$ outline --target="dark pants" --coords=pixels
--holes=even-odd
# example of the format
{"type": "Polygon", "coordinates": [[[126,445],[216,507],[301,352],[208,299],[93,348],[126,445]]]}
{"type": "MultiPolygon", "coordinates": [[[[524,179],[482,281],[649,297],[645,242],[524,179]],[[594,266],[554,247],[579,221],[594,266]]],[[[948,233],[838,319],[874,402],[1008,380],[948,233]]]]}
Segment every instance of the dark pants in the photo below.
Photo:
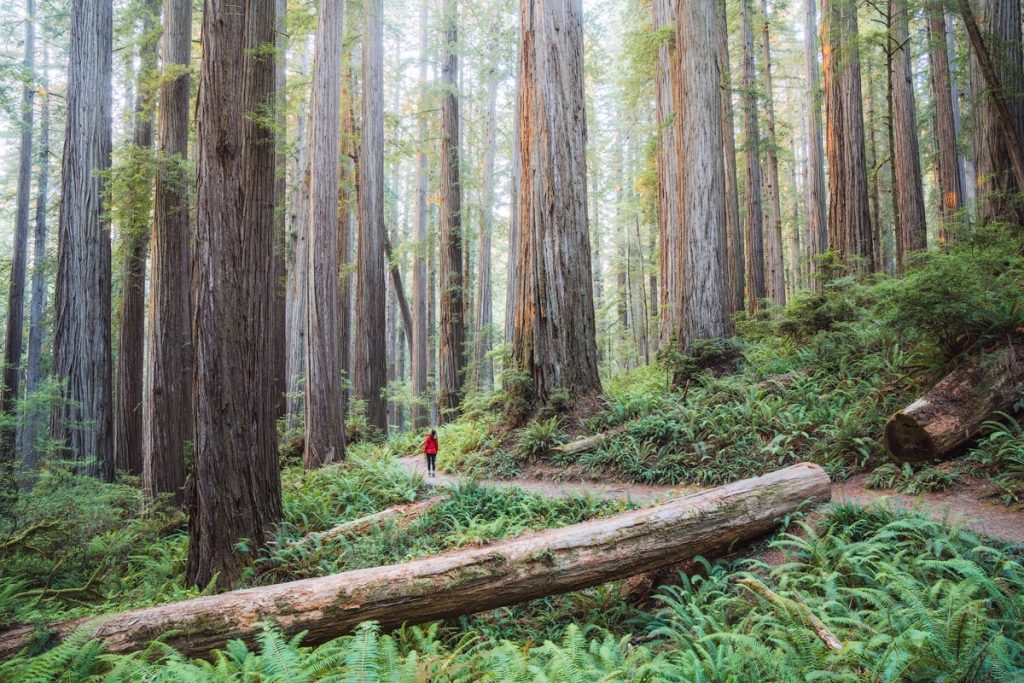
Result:
{"type": "Polygon", "coordinates": [[[436,471],[436,454],[426,454],[427,461],[428,473],[432,473],[436,471]]]}

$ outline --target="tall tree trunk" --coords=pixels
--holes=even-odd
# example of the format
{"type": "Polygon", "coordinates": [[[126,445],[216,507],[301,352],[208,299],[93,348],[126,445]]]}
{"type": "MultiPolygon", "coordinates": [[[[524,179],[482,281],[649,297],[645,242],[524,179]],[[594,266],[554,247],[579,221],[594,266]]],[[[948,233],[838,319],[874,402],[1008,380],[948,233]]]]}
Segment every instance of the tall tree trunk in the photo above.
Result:
{"type": "Polygon", "coordinates": [[[272,297],[274,184],[273,165],[275,150],[273,129],[262,124],[257,113],[271,107],[275,98],[274,43],[275,3],[248,0],[240,6],[223,0],[205,0],[201,41],[204,47],[197,111],[197,222],[193,296],[195,359],[193,401],[195,466],[189,480],[189,552],[185,578],[190,585],[205,586],[215,578],[221,588],[234,584],[251,558],[237,546],[244,539],[258,546],[280,513],[280,483],[277,468],[267,335],[272,326],[268,314],[272,297]]]}
{"type": "Polygon", "coordinates": [[[286,176],[287,154],[286,132],[287,128],[287,78],[286,57],[288,45],[287,22],[287,0],[274,0],[276,21],[275,32],[276,59],[275,66],[275,123],[278,132],[275,165],[275,228],[272,315],[273,325],[271,357],[271,364],[273,385],[272,394],[275,405],[275,418],[279,419],[287,414],[286,396],[287,388],[287,293],[286,289],[287,219],[287,180],[286,176]]]}
{"type": "Polygon", "coordinates": [[[765,249],[766,284],[768,296],[776,306],[784,306],[786,301],[786,289],[783,253],[782,221],[778,153],[778,139],[776,133],[770,40],[770,26],[767,0],[761,0],[761,7],[763,16],[762,41],[765,94],[765,109],[767,125],[766,155],[767,169],[766,187],[768,195],[768,223],[766,232],[765,249]]]}
{"type": "Polygon", "coordinates": [[[347,418],[350,400],[350,380],[352,376],[353,306],[353,284],[354,276],[351,268],[354,236],[353,213],[358,210],[356,195],[358,155],[358,148],[354,109],[355,75],[352,69],[352,53],[345,51],[342,62],[342,112],[339,219],[339,259],[341,266],[339,289],[339,364],[345,380],[341,389],[341,412],[343,421],[347,418]]]}
{"type": "Polygon", "coordinates": [[[768,292],[766,282],[762,198],[762,182],[759,152],[759,135],[753,39],[751,24],[751,0],[741,0],[741,24],[743,48],[743,76],[744,142],[746,162],[745,187],[745,266],[747,281],[747,308],[749,313],[756,313],[768,292]]]}
{"type": "MultiPolygon", "coordinates": [[[[14,243],[9,286],[3,376],[0,392],[0,413],[10,415],[13,411],[15,401],[18,397],[24,321],[24,294],[27,264],[27,248],[32,167],[32,153],[35,86],[29,79],[34,79],[35,23],[36,19],[34,0],[26,0],[25,13],[23,66],[25,82],[22,89],[18,175],[17,180],[14,243]]],[[[17,439],[16,429],[12,426],[0,432],[0,462],[14,461],[17,439]]]]}
{"type": "Polygon", "coordinates": [[[963,206],[963,191],[957,141],[957,129],[954,111],[953,89],[947,42],[945,19],[942,5],[932,1],[926,7],[931,75],[931,90],[933,101],[936,150],[935,166],[939,197],[938,207],[939,223],[939,243],[945,244],[951,241],[952,233],[959,219],[958,215],[963,206]]]}
{"type": "Polygon", "coordinates": [[[906,0],[891,0],[891,36],[890,45],[893,52],[891,78],[893,98],[893,108],[895,187],[899,213],[899,232],[897,236],[897,271],[904,272],[909,253],[926,249],[926,224],[914,94],[912,79],[909,26],[909,9],[906,0]]]}
{"type": "Polygon", "coordinates": [[[818,258],[828,247],[828,234],[825,210],[825,180],[822,129],[820,72],[818,58],[819,43],[816,10],[816,0],[805,0],[805,52],[807,133],[808,137],[807,152],[806,201],[807,223],[807,252],[810,288],[814,291],[821,291],[822,283],[820,279],[818,258]]]}
{"type": "Polygon", "coordinates": [[[155,181],[154,220],[151,244],[151,277],[147,344],[143,450],[143,488],[150,497],[160,493],[172,493],[179,504],[183,502],[186,448],[192,437],[192,413],[186,407],[191,399],[193,350],[191,336],[192,308],[188,280],[181,273],[192,273],[192,232],[189,206],[188,175],[185,162],[188,153],[190,89],[190,77],[192,9],[190,0],[164,0],[164,31],[162,57],[164,69],[174,69],[173,76],[162,79],[159,93],[158,148],[165,161],[158,166],[155,181]]]}
{"type": "Polygon", "coordinates": [[[429,0],[421,0],[420,13],[420,40],[418,93],[419,107],[417,140],[419,145],[416,162],[415,193],[415,206],[413,236],[415,247],[412,278],[413,302],[413,324],[411,332],[411,359],[412,393],[416,400],[412,411],[413,427],[417,429],[425,427],[429,423],[428,394],[428,363],[429,329],[427,325],[427,280],[426,253],[429,247],[427,193],[428,160],[426,148],[427,128],[427,118],[424,112],[427,96],[428,16],[429,0]]]}
{"type": "Polygon", "coordinates": [[[142,8],[142,38],[139,44],[140,66],[136,76],[136,93],[132,150],[136,161],[144,165],[144,176],[128,190],[133,211],[120,225],[124,250],[121,274],[121,293],[116,365],[115,370],[114,456],[116,468],[140,477],[143,472],[143,372],[145,329],[145,301],[146,259],[151,233],[150,211],[152,198],[152,179],[149,174],[148,165],[153,142],[154,106],[151,82],[156,74],[159,39],[160,0],[147,0],[142,8]]]}
{"type": "Polygon", "coordinates": [[[356,354],[354,372],[354,386],[357,397],[365,401],[368,423],[387,434],[387,414],[384,393],[387,377],[385,345],[385,279],[383,179],[383,0],[369,0],[364,7],[364,20],[362,66],[362,115],[359,181],[359,205],[360,213],[357,261],[358,265],[356,315],[356,354]]]}
{"type": "Polygon", "coordinates": [[[866,167],[856,4],[848,0],[822,0],[822,42],[825,102],[826,149],[829,171],[829,199],[828,222],[829,244],[846,263],[849,270],[860,271],[872,268],[873,240],[868,202],[867,171],[866,167]]]}
{"type": "Polygon", "coordinates": [[[679,156],[679,168],[683,170],[679,188],[684,226],[684,294],[682,323],[678,336],[685,350],[694,340],[723,337],[729,334],[731,326],[727,273],[727,247],[724,169],[722,133],[720,78],[717,60],[717,12],[715,0],[695,0],[677,4],[675,16],[677,50],[679,55],[679,77],[673,89],[673,104],[676,111],[676,143],[679,156]]]}
{"type": "Polygon", "coordinates": [[[581,0],[519,0],[522,31],[519,92],[520,176],[523,182],[518,199],[518,224],[519,228],[513,342],[513,362],[532,379],[532,385],[524,388],[524,399],[533,409],[542,406],[554,389],[566,389],[574,398],[600,392],[597,357],[586,196],[586,126],[583,90],[583,46],[581,0]]]}
{"type": "Polygon", "coordinates": [[[491,389],[494,380],[493,364],[487,353],[491,351],[493,330],[491,271],[491,248],[493,225],[494,181],[497,117],[496,106],[498,77],[492,70],[488,75],[485,136],[485,149],[483,166],[481,218],[479,238],[479,270],[477,278],[476,313],[474,317],[474,366],[477,379],[476,385],[477,389],[491,389]]]}
{"type": "Polygon", "coordinates": [[[111,274],[110,225],[102,207],[106,191],[105,171],[110,167],[111,132],[112,0],[81,0],[71,5],[71,32],[66,97],[67,110],[63,162],[57,272],[55,294],[54,377],[63,383],[63,398],[55,403],[51,423],[53,440],[64,445],[69,459],[83,463],[82,470],[110,482],[114,477],[111,376],[111,274]]]}
{"type": "MultiPolygon", "coordinates": [[[[1022,191],[1021,183],[1014,176],[1019,172],[1014,168],[1024,166],[1024,161],[1014,162],[1014,150],[1020,155],[1020,144],[1024,138],[1024,77],[1020,2],[1008,0],[985,0],[980,3],[980,18],[975,19],[969,3],[959,2],[973,49],[971,58],[972,80],[975,84],[974,90],[980,97],[976,105],[974,135],[979,193],[979,218],[983,221],[1006,221],[1018,225],[1024,221],[1024,208],[1017,194],[1022,191]]],[[[1020,168],[1020,175],[1024,175],[1024,168],[1020,168]]]]}
{"type": "Polygon", "coordinates": [[[743,224],[739,212],[734,116],[732,93],[731,61],[729,51],[728,23],[725,0],[718,0],[717,7],[718,24],[717,35],[717,53],[722,86],[721,99],[721,116],[723,124],[723,149],[725,176],[725,190],[728,257],[728,279],[730,312],[744,311],[745,263],[743,224]]]}
{"type": "Polygon", "coordinates": [[[341,71],[344,12],[344,1],[331,1],[320,5],[316,38],[310,134],[311,188],[307,246],[308,250],[306,357],[304,466],[314,468],[343,459],[345,451],[341,361],[338,335],[339,313],[339,170],[341,71]]]}
{"type": "MultiPolygon", "coordinates": [[[[663,284],[658,303],[660,337],[665,344],[671,343],[681,324],[683,280],[682,221],[678,191],[679,171],[674,132],[672,101],[672,84],[678,76],[674,73],[678,68],[675,35],[659,36],[654,79],[655,109],[657,127],[658,213],[659,242],[661,255],[659,270],[663,284]]],[[[652,5],[652,17],[655,33],[672,28],[672,0],[653,0],[652,5]]]]}
{"type": "Polygon", "coordinates": [[[522,116],[521,93],[523,75],[521,71],[522,67],[522,29],[520,25],[519,38],[517,45],[517,65],[515,95],[515,114],[513,123],[509,225],[505,320],[504,333],[504,343],[511,344],[514,334],[516,302],[519,277],[517,269],[520,233],[519,216],[519,206],[521,191],[521,171],[522,157],[520,128],[522,116]]]}
{"type": "MultiPolygon", "coordinates": [[[[952,15],[949,11],[945,11],[944,16],[946,47],[950,73],[950,93],[952,106],[955,136],[958,143],[957,155],[963,206],[974,207],[976,198],[976,178],[973,162],[969,154],[960,148],[961,134],[961,110],[958,65],[956,38],[952,15]]],[[[972,97],[969,79],[967,80],[963,94],[969,102],[972,97]]]]}
{"type": "Polygon", "coordinates": [[[461,145],[460,134],[458,84],[457,29],[458,13],[456,0],[444,0],[442,10],[444,45],[442,72],[440,179],[440,252],[439,266],[440,288],[438,407],[440,423],[456,417],[461,400],[465,367],[465,315],[461,193],[459,169],[461,145]]]}
{"type": "MultiPolygon", "coordinates": [[[[44,330],[44,316],[47,293],[46,278],[47,207],[48,203],[50,110],[47,73],[49,68],[47,44],[43,40],[40,86],[42,90],[42,99],[40,115],[40,138],[37,158],[39,166],[37,181],[37,194],[33,238],[33,252],[28,351],[26,374],[26,394],[31,395],[38,390],[41,377],[41,365],[44,330]]],[[[33,468],[38,461],[37,440],[40,430],[46,426],[42,423],[44,418],[37,409],[31,409],[25,416],[23,428],[19,435],[21,443],[20,451],[26,468],[33,468]]]]}

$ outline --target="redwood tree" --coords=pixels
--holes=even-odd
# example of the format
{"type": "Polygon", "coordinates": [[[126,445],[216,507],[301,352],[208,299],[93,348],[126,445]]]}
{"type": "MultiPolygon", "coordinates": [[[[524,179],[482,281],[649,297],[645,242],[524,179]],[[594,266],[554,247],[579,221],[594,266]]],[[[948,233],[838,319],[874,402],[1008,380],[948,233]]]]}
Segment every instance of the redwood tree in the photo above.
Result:
{"type": "Polygon", "coordinates": [[[957,130],[954,98],[947,39],[946,23],[942,5],[936,0],[931,0],[926,6],[931,74],[931,91],[933,100],[936,150],[936,176],[938,187],[939,239],[941,243],[948,242],[959,212],[963,205],[963,190],[957,142],[957,130]]]}
{"type": "Polygon", "coordinates": [[[205,586],[215,577],[222,588],[235,582],[251,558],[237,545],[244,540],[258,547],[280,513],[280,484],[276,458],[269,340],[273,261],[274,133],[257,114],[271,110],[275,96],[274,41],[275,3],[249,0],[240,5],[223,0],[205,0],[201,41],[204,47],[197,111],[196,261],[193,276],[195,366],[193,394],[194,466],[189,485],[189,552],[185,578],[190,585],[205,586]]]}
{"type": "Polygon", "coordinates": [[[755,74],[753,36],[751,25],[751,0],[740,0],[743,53],[743,102],[746,169],[745,178],[745,266],[747,282],[747,308],[750,313],[756,312],[768,292],[766,283],[762,199],[762,180],[759,153],[759,132],[755,74]]]}
{"type": "MultiPolygon", "coordinates": [[[[416,160],[414,222],[413,235],[415,246],[412,277],[413,321],[411,333],[411,373],[413,394],[417,401],[412,410],[413,428],[424,428],[429,423],[429,408],[427,402],[429,329],[427,325],[427,252],[429,245],[427,230],[428,213],[427,202],[428,159],[426,150],[427,128],[427,117],[421,112],[419,116],[417,138],[420,145],[416,160]]],[[[421,111],[426,106],[427,86],[428,33],[427,26],[429,0],[422,0],[420,11],[419,99],[421,111]]]]}
{"type": "Polygon", "coordinates": [[[731,67],[729,48],[728,23],[725,0],[718,0],[717,5],[718,22],[717,35],[717,54],[722,86],[721,101],[721,115],[723,127],[723,150],[725,177],[726,220],[728,247],[728,279],[730,310],[736,312],[744,310],[745,258],[743,223],[739,214],[736,152],[731,67]]]}
{"type": "Polygon", "coordinates": [[[63,398],[55,403],[51,420],[51,437],[65,445],[69,459],[85,463],[83,470],[108,482],[114,479],[112,424],[111,361],[111,260],[109,223],[102,208],[111,153],[112,0],[80,0],[71,4],[69,60],[66,95],[67,112],[64,143],[55,296],[56,319],[54,333],[53,374],[63,385],[63,398]]]}
{"type": "Polygon", "coordinates": [[[515,302],[512,344],[514,364],[531,379],[521,387],[522,398],[531,409],[542,406],[555,389],[566,389],[576,398],[601,391],[598,370],[586,191],[586,124],[583,91],[583,44],[581,0],[520,0],[521,38],[519,96],[520,184],[517,209],[519,231],[516,258],[515,302]]]}
{"type": "Polygon", "coordinates": [[[765,261],[767,294],[776,306],[785,306],[786,296],[783,253],[782,222],[776,128],[773,90],[769,16],[767,0],[761,0],[762,18],[762,43],[765,97],[764,104],[767,125],[766,158],[767,171],[766,188],[768,195],[768,223],[765,233],[765,261]]]}
{"type": "Polygon", "coordinates": [[[825,208],[825,181],[821,107],[821,77],[818,59],[819,48],[816,0],[805,0],[805,60],[806,82],[807,152],[806,197],[807,231],[807,248],[810,286],[813,291],[820,291],[822,283],[817,275],[819,265],[817,257],[828,248],[828,235],[825,208]]]}

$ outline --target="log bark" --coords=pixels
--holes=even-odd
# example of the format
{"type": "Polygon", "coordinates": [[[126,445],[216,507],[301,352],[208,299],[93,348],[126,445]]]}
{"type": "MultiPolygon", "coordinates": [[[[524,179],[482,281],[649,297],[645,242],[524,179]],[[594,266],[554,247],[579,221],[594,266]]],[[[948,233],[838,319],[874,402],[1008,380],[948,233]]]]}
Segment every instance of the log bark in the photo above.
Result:
{"type": "MultiPolygon", "coordinates": [[[[482,547],[472,547],[404,563],[243,590],[121,613],[89,624],[82,620],[52,624],[50,629],[58,640],[84,625],[114,653],[143,649],[157,635],[187,656],[202,656],[236,638],[252,641],[262,630],[262,622],[273,621],[288,635],[307,630],[306,644],[319,643],[351,631],[360,621],[377,620],[385,628],[452,617],[588,587],[646,571],[761,536],[776,528],[779,519],[809,502],[819,503],[830,500],[830,479],[818,465],[802,463],[772,473],[619,515],[528,535],[482,547]]],[[[0,658],[9,658],[25,647],[33,635],[32,627],[20,627],[0,635],[0,658]]]]}
{"type": "Polygon", "coordinates": [[[918,462],[952,457],[981,432],[983,424],[997,413],[1011,409],[1024,390],[1024,350],[1010,346],[974,359],[960,366],[944,378],[922,397],[894,415],[887,421],[884,432],[885,445],[894,458],[900,461],[918,462]]]}

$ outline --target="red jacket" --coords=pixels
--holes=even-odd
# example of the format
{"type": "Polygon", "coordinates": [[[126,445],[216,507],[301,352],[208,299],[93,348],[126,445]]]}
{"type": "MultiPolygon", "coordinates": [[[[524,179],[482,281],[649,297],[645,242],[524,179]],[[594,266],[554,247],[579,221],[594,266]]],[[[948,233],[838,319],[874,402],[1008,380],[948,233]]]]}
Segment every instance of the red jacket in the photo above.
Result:
{"type": "Polygon", "coordinates": [[[429,434],[424,443],[424,453],[430,455],[436,455],[438,451],[438,442],[436,438],[432,438],[429,434]]]}

